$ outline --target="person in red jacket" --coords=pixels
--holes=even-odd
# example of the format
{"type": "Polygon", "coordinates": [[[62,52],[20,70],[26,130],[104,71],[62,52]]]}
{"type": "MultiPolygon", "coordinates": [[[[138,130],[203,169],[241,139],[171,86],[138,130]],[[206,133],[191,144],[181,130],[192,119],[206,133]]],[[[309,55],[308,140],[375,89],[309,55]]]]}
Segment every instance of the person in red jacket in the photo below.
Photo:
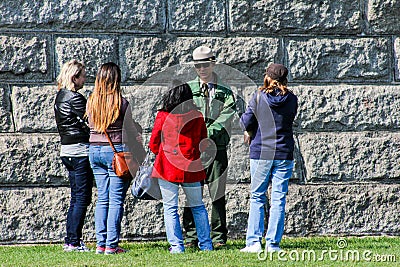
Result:
{"type": "Polygon", "coordinates": [[[152,177],[159,178],[159,184],[161,191],[164,209],[164,216],[167,238],[171,246],[169,250],[172,253],[181,253],[185,251],[183,241],[182,230],[178,213],[178,197],[179,185],[181,185],[186,196],[186,203],[191,208],[194,218],[199,240],[199,248],[202,250],[212,250],[213,248],[210,236],[210,229],[207,211],[202,199],[202,190],[200,181],[204,180],[206,177],[205,171],[200,159],[200,147],[206,145],[207,131],[202,113],[198,110],[193,101],[193,94],[188,84],[182,84],[168,91],[164,96],[162,101],[163,105],[156,117],[149,144],[149,148],[156,156],[153,170],[152,177]]]}

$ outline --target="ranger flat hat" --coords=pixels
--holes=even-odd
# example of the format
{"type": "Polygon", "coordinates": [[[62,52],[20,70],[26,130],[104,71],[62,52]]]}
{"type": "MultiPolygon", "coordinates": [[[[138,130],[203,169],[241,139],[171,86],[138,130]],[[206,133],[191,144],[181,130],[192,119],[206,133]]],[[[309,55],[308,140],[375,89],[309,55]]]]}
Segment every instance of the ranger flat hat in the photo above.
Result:
{"type": "Polygon", "coordinates": [[[199,63],[216,62],[216,60],[215,56],[210,48],[205,46],[200,46],[195,49],[194,50],[192,55],[193,57],[193,62],[191,63],[199,63]]]}

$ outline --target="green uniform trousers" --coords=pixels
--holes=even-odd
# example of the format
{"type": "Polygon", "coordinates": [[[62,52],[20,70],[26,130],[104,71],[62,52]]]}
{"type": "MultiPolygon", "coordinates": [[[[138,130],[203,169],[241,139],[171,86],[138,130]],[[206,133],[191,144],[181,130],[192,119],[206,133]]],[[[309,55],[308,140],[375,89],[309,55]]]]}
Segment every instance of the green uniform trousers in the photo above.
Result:
{"type": "MultiPolygon", "coordinates": [[[[226,243],[227,239],[226,208],[226,204],[225,195],[228,163],[227,150],[217,150],[214,161],[206,169],[206,179],[203,183],[207,184],[212,203],[211,219],[210,224],[211,232],[211,236],[213,243],[226,243]]],[[[183,214],[183,226],[186,232],[186,243],[197,243],[197,235],[194,220],[190,207],[185,207],[183,214]]]]}

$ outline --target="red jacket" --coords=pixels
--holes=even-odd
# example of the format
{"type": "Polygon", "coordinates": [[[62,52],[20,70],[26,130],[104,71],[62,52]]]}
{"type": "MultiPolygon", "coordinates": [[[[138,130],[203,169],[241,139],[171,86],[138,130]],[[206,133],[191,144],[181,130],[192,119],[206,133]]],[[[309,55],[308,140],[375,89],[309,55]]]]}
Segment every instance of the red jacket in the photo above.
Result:
{"type": "Polygon", "coordinates": [[[149,144],[151,151],[156,154],[152,177],[161,178],[171,182],[186,183],[191,183],[200,181],[206,178],[205,171],[200,159],[200,142],[207,137],[207,131],[203,116],[198,110],[194,110],[183,114],[175,114],[162,111],[158,112],[156,117],[149,144]]]}

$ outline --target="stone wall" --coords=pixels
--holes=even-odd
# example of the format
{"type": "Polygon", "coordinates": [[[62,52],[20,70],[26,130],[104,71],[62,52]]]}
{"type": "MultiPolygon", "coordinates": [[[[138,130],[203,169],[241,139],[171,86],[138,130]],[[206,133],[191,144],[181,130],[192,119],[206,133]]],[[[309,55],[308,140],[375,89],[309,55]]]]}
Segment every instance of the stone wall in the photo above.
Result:
{"type": "MultiPolygon", "coordinates": [[[[399,235],[400,180],[400,22],[398,15],[400,0],[321,1],[221,0],[178,0],[158,1],[99,0],[77,1],[52,0],[34,1],[0,1],[0,243],[60,242],[63,238],[69,194],[66,172],[58,157],[60,145],[52,108],[56,92],[55,79],[63,62],[73,58],[84,61],[87,67],[86,94],[92,89],[97,68],[104,62],[113,61],[122,66],[124,93],[133,105],[134,116],[148,132],[151,128],[150,117],[162,89],[146,85],[145,81],[176,65],[190,60],[191,50],[205,43],[214,49],[220,61],[260,85],[265,66],[273,61],[288,65],[290,87],[298,95],[300,107],[295,125],[296,145],[296,163],[287,203],[286,234],[294,236],[320,234],[353,235],[380,234],[399,235]]],[[[235,126],[231,144],[228,195],[228,220],[231,237],[244,237],[249,204],[248,165],[247,148],[241,142],[240,130],[235,126]]],[[[122,235],[126,239],[156,238],[164,236],[161,202],[136,201],[130,195],[127,199],[122,235]]],[[[93,199],[85,228],[85,239],[94,239],[93,199]]],[[[255,87],[239,86],[234,91],[246,100],[255,87]]]]}

